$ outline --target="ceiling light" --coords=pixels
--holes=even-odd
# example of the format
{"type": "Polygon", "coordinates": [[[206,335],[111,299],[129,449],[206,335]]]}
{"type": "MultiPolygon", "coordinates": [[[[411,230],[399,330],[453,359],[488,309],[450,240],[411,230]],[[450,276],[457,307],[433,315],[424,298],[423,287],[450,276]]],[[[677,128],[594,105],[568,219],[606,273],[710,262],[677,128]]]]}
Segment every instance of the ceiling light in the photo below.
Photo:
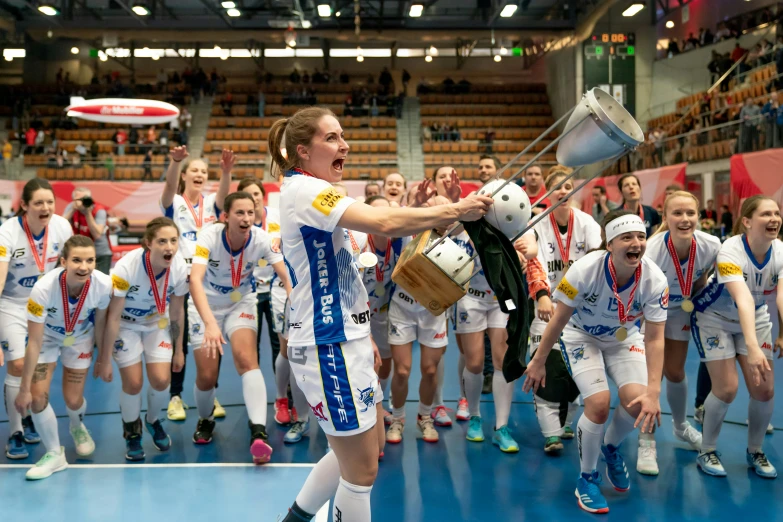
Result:
{"type": "Polygon", "coordinates": [[[432,56],[438,56],[439,53],[437,48],[434,45],[429,48],[429,54],[432,56]]]}
{"type": "Polygon", "coordinates": [[[674,22],[670,20],[671,21],[667,21],[665,25],[667,27],[665,28],[671,29],[675,26],[674,22]]]}
{"type": "Polygon", "coordinates": [[[227,60],[229,56],[227,55],[229,54],[224,54],[222,55],[221,55],[220,59],[225,61],[226,60],[227,60]]]}
{"type": "Polygon", "coordinates": [[[78,54],[79,54],[79,48],[74,46],[74,47],[71,48],[71,53],[75,55],[78,54]]]}
{"type": "Polygon", "coordinates": [[[149,15],[149,11],[147,7],[145,5],[141,4],[135,4],[137,5],[133,5],[132,10],[136,15],[141,16],[145,16],[149,15]]]}
{"type": "Polygon", "coordinates": [[[500,53],[500,55],[506,55],[508,51],[506,48],[501,46],[499,51],[500,53]]]}
{"type": "Polygon", "coordinates": [[[430,61],[431,63],[433,59],[431,55],[426,55],[425,57],[425,61],[429,63],[430,61]]]}
{"type": "Polygon", "coordinates": [[[323,18],[327,18],[331,16],[332,12],[331,10],[331,6],[328,4],[319,4],[317,7],[318,15],[323,18]]]}
{"type": "Polygon", "coordinates": [[[108,58],[107,54],[103,51],[99,51],[98,56],[99,54],[99,59],[104,62],[105,62],[109,59],[108,58]]]}
{"type": "Polygon", "coordinates": [[[362,62],[364,61],[364,56],[360,54],[360,55],[357,56],[356,60],[361,63],[362,62]]]}
{"type": "Polygon", "coordinates": [[[160,59],[160,56],[158,55],[154,55],[150,57],[152,58],[152,60],[156,61],[160,59]]]}
{"type": "Polygon", "coordinates": [[[509,3],[504,7],[500,14],[501,17],[507,18],[512,16],[516,11],[518,7],[517,5],[513,3],[509,3]]]}
{"type": "Polygon", "coordinates": [[[308,20],[303,20],[301,23],[302,28],[305,29],[309,29],[312,27],[312,23],[308,20]]]}
{"type": "Polygon", "coordinates": [[[226,11],[226,12],[229,17],[237,17],[241,16],[241,12],[237,9],[235,8],[231,8],[226,11]]]}
{"type": "Polygon", "coordinates": [[[337,11],[335,14],[336,17],[340,17],[341,15],[341,11],[337,11]]]}
{"type": "Polygon", "coordinates": [[[635,15],[639,12],[644,9],[644,4],[640,3],[634,3],[628,7],[624,12],[623,10],[622,16],[627,17],[631,17],[635,15]]]}
{"type": "Polygon", "coordinates": [[[236,6],[235,2],[231,1],[223,1],[222,3],[221,1],[221,6],[225,9],[232,9],[236,8],[236,6]]]}
{"type": "Polygon", "coordinates": [[[47,4],[42,4],[38,6],[39,13],[40,12],[45,15],[50,16],[55,16],[60,13],[59,12],[54,6],[47,4]]]}
{"type": "Polygon", "coordinates": [[[502,59],[502,57],[498,54],[494,56],[494,61],[496,62],[500,62],[502,59]]]}
{"type": "Polygon", "coordinates": [[[414,4],[410,6],[409,16],[412,17],[420,17],[422,14],[424,6],[421,4],[414,4]]]}
{"type": "Polygon", "coordinates": [[[5,55],[4,57],[6,61],[11,62],[13,59],[13,57],[9,55],[5,55]]]}

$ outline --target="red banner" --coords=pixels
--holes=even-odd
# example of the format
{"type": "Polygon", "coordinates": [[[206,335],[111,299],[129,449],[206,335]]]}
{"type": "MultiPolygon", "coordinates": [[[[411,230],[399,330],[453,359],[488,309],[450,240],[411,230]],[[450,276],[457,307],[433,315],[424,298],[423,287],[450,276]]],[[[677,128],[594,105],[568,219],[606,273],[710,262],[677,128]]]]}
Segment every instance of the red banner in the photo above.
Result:
{"type": "Polygon", "coordinates": [[[779,173],[783,172],[783,149],[771,149],[764,151],[751,153],[737,154],[730,157],[731,209],[739,209],[743,201],[752,195],[764,194],[776,200],[783,207],[783,176],[779,173]]]}
{"type": "MultiPolygon", "coordinates": [[[[640,180],[642,195],[642,203],[656,208],[662,205],[665,198],[665,190],[668,185],[676,184],[685,189],[687,163],[682,163],[676,165],[632,172],[640,180]]],[[[595,179],[587,183],[576,197],[581,203],[582,210],[587,213],[592,213],[592,208],[595,203],[592,196],[592,188],[596,186],[605,186],[609,201],[617,203],[623,200],[617,183],[623,175],[614,175],[595,179]]]]}

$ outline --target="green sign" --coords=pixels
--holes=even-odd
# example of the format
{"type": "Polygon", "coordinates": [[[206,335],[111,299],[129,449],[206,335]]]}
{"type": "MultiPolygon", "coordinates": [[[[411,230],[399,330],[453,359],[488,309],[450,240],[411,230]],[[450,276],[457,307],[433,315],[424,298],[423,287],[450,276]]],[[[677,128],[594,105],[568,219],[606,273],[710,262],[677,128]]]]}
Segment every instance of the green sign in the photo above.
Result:
{"type": "Polygon", "coordinates": [[[517,47],[513,47],[515,48],[512,48],[512,55],[515,56],[522,56],[523,51],[522,48],[517,47]]]}
{"type": "Polygon", "coordinates": [[[98,50],[96,49],[90,49],[89,52],[89,56],[92,58],[98,58],[98,50]]]}

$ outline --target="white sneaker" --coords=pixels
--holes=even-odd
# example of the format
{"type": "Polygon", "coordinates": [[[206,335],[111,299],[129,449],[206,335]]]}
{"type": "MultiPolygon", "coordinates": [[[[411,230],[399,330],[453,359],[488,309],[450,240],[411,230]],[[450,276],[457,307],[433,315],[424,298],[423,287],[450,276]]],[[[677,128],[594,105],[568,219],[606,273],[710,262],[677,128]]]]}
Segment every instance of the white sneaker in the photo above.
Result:
{"type": "Polygon", "coordinates": [[[702,434],[686,421],[684,430],[680,431],[675,428],[674,426],[673,431],[675,438],[690,445],[693,450],[700,451],[702,439],[702,434]]]}
{"type": "Polygon", "coordinates": [[[27,471],[26,476],[26,480],[38,480],[47,478],[56,472],[64,470],[68,467],[63,447],[60,447],[59,450],[48,451],[34,466],[27,471]]]}
{"type": "Polygon", "coordinates": [[[90,456],[95,450],[95,443],[83,423],[81,423],[78,427],[69,429],[75,444],[77,456],[84,457],[90,456]]]}
{"type": "Polygon", "coordinates": [[[637,472],[644,475],[657,476],[659,472],[657,461],[656,441],[639,439],[639,444],[637,462],[637,472]]]}
{"type": "MultiPolygon", "coordinates": [[[[774,426],[770,423],[769,423],[766,429],[766,434],[769,435],[774,434],[774,426]]],[[[747,418],[745,424],[749,426],[749,422],[747,418]]]]}
{"type": "Polygon", "coordinates": [[[703,426],[704,411],[704,407],[703,405],[698,407],[695,410],[694,417],[694,421],[699,424],[703,426]]]}

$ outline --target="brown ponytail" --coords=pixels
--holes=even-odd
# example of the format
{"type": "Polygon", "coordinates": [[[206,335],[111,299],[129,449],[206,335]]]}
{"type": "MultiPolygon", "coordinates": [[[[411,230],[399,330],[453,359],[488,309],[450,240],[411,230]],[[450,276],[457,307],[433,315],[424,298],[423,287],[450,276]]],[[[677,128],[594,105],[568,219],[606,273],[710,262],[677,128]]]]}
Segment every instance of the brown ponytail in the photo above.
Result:
{"type": "Polygon", "coordinates": [[[740,210],[740,215],[733,225],[732,235],[740,235],[746,233],[747,229],[743,223],[743,218],[751,219],[753,215],[763,200],[769,200],[774,202],[777,204],[773,199],[763,195],[755,195],[746,199],[743,203],[740,210]]]}
{"type": "Polygon", "coordinates": [[[325,116],[336,117],[331,110],[320,107],[308,107],[297,111],[291,118],[283,118],[275,122],[270,129],[268,141],[269,150],[273,160],[272,171],[273,177],[300,166],[300,159],[297,153],[297,146],[302,145],[310,145],[318,127],[318,122],[325,116]],[[281,151],[284,147],[286,154],[281,151]]]}

